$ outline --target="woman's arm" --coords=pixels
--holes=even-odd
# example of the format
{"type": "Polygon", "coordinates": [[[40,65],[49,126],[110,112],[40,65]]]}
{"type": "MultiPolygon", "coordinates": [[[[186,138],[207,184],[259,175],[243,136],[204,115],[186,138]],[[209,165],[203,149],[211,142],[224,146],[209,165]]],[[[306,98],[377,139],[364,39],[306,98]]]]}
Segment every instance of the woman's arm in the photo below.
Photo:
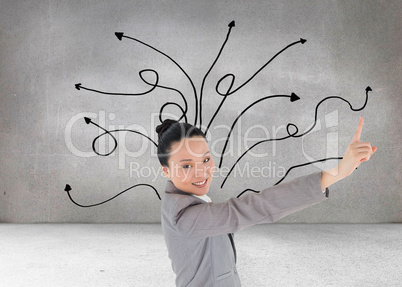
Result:
{"type": "Polygon", "coordinates": [[[321,186],[323,190],[332,184],[352,174],[355,169],[359,166],[361,162],[369,160],[372,155],[377,149],[374,145],[372,148],[369,142],[360,142],[360,136],[362,131],[363,123],[363,119],[361,116],[358,127],[351,142],[348,147],[342,160],[338,166],[332,169],[322,172],[321,179],[321,186]]]}
{"type": "Polygon", "coordinates": [[[278,184],[264,189],[257,193],[251,193],[244,195],[239,198],[232,198],[225,202],[211,203],[200,203],[200,199],[190,195],[185,195],[166,192],[162,203],[162,218],[164,225],[169,227],[177,236],[200,237],[207,237],[236,232],[246,227],[258,224],[275,222],[288,215],[328,199],[323,195],[320,182],[322,172],[315,172],[307,175],[298,177],[290,181],[278,184]]]}

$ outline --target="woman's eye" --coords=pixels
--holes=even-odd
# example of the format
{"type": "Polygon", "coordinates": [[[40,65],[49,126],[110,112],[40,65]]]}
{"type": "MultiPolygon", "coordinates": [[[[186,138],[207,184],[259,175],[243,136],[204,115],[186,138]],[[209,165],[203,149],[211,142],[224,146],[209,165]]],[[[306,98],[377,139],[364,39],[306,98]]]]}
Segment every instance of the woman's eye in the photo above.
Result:
{"type": "MultiPolygon", "coordinates": [[[[186,169],[191,168],[191,165],[186,165],[182,166],[182,168],[186,169]]],[[[204,161],[204,163],[211,161],[210,160],[210,158],[206,158],[204,161]]]]}

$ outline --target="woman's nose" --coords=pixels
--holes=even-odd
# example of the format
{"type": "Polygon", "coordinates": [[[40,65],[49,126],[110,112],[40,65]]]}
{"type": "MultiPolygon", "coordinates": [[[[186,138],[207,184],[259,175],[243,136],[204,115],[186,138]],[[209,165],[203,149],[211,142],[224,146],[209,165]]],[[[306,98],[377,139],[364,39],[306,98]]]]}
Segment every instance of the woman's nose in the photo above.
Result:
{"type": "Polygon", "coordinates": [[[196,167],[194,176],[197,178],[201,178],[203,179],[207,177],[208,175],[208,171],[206,167],[201,164],[196,164],[196,167]]]}

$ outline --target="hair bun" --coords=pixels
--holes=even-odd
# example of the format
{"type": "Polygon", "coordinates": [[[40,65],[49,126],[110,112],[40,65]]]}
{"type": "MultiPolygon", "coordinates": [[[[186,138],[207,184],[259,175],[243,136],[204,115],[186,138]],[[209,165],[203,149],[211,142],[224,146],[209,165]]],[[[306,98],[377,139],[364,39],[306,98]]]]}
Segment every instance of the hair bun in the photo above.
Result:
{"type": "Polygon", "coordinates": [[[164,131],[165,131],[173,124],[178,122],[178,121],[170,119],[165,119],[161,124],[156,127],[156,131],[158,134],[158,139],[160,139],[164,131]]]}

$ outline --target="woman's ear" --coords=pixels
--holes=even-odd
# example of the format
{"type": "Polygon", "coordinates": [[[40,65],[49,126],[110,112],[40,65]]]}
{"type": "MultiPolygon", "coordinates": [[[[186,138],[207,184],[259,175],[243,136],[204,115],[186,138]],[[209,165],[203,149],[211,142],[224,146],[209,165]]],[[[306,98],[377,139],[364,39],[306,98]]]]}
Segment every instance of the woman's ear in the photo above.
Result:
{"type": "Polygon", "coordinates": [[[170,178],[170,176],[169,169],[166,167],[162,165],[161,165],[163,173],[165,176],[165,177],[170,178]]]}

